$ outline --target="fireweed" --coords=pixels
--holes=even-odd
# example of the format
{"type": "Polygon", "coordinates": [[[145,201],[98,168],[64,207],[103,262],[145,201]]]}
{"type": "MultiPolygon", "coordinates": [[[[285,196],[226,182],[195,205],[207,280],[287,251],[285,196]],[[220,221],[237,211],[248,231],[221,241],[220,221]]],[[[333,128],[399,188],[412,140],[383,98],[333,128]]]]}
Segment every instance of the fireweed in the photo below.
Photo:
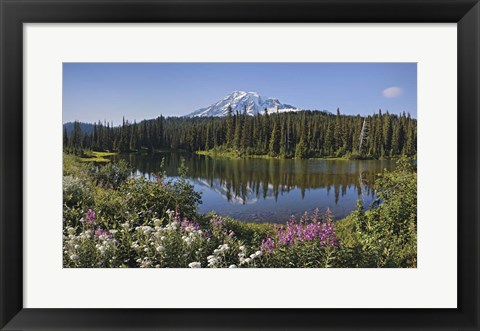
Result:
{"type": "Polygon", "coordinates": [[[284,266],[295,267],[331,267],[334,260],[336,252],[339,247],[339,241],[336,236],[333,221],[329,209],[322,218],[317,208],[311,216],[305,213],[298,222],[293,215],[286,225],[275,225],[276,231],[276,235],[262,240],[261,247],[261,252],[265,254],[265,258],[268,266],[273,266],[280,267],[284,266]]]}
{"type": "Polygon", "coordinates": [[[319,220],[317,215],[318,211],[315,212],[311,220],[306,212],[298,223],[293,215],[285,226],[281,225],[277,226],[277,235],[275,239],[271,238],[270,237],[262,241],[261,247],[262,251],[270,253],[278,246],[292,246],[307,241],[318,241],[321,247],[339,247],[339,242],[335,234],[334,226],[331,218],[331,214],[328,209],[323,220],[319,220]]]}

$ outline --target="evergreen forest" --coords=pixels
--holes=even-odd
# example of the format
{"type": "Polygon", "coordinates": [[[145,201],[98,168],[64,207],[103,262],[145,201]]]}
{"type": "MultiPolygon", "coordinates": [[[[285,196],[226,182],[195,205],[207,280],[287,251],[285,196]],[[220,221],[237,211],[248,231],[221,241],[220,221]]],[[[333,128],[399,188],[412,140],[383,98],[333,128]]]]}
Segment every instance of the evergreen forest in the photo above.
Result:
{"type": "Polygon", "coordinates": [[[402,156],[416,157],[417,133],[417,120],[404,113],[397,115],[379,111],[369,116],[342,115],[338,108],[335,114],[323,111],[306,111],[278,113],[251,116],[246,113],[233,113],[230,108],[226,117],[160,117],[153,119],[130,122],[124,119],[119,127],[107,122],[100,122],[90,125],[78,122],[74,122],[69,131],[64,124],[63,144],[65,151],[75,153],[87,150],[100,151],[113,151],[123,153],[142,151],[152,152],[157,150],[178,149],[194,152],[228,153],[237,157],[250,156],[264,156],[282,158],[312,158],[333,157],[382,159],[402,156]]]}

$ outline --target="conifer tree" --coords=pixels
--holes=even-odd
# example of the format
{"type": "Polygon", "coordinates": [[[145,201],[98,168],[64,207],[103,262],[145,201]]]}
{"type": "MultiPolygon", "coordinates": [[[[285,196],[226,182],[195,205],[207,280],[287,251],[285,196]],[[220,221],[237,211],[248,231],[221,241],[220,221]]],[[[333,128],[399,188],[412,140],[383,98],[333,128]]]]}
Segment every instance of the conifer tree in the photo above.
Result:
{"type": "Polygon", "coordinates": [[[264,111],[264,118],[263,116],[264,122],[263,128],[264,130],[264,138],[263,136],[264,142],[264,148],[265,152],[269,152],[269,147],[271,131],[270,123],[270,119],[267,108],[265,108],[264,111]]]}
{"type": "Polygon", "coordinates": [[[383,133],[384,141],[384,149],[389,157],[391,154],[392,138],[393,134],[391,118],[388,112],[388,111],[386,112],[384,123],[384,135],[383,133]]]}
{"type": "Polygon", "coordinates": [[[241,136],[242,130],[241,119],[238,113],[238,111],[235,116],[235,128],[233,145],[234,149],[238,150],[240,149],[241,141],[241,136]]]}
{"type": "Polygon", "coordinates": [[[207,150],[207,151],[212,147],[211,142],[211,127],[209,124],[207,127],[206,135],[205,150],[207,150]]]}
{"type": "Polygon", "coordinates": [[[67,130],[65,125],[63,128],[63,144],[64,148],[67,147],[68,147],[68,135],[67,130]]]}
{"type": "Polygon", "coordinates": [[[307,156],[307,149],[305,145],[305,142],[304,135],[302,135],[299,142],[297,143],[295,151],[295,158],[300,159],[306,158],[307,156]]]}
{"type": "Polygon", "coordinates": [[[232,125],[233,127],[232,118],[232,109],[230,105],[229,105],[227,109],[226,131],[226,143],[227,147],[231,148],[233,143],[233,134],[232,125]]]}
{"type": "Polygon", "coordinates": [[[243,152],[245,152],[249,146],[250,140],[250,133],[251,135],[249,128],[249,120],[247,112],[247,107],[245,106],[243,117],[242,136],[241,148],[243,152]]]}
{"type": "Polygon", "coordinates": [[[282,121],[282,123],[280,132],[279,155],[281,158],[285,158],[287,153],[286,148],[286,132],[285,121],[282,121]]]}
{"type": "Polygon", "coordinates": [[[342,132],[341,117],[339,108],[337,108],[335,120],[334,137],[334,147],[333,147],[336,152],[339,152],[342,147],[342,132]]]}
{"type": "Polygon", "coordinates": [[[278,155],[279,151],[279,141],[280,133],[278,128],[277,127],[277,123],[275,120],[273,128],[269,145],[269,156],[270,156],[274,157],[278,155]]]}
{"type": "Polygon", "coordinates": [[[334,148],[334,133],[332,127],[332,126],[329,121],[329,123],[327,125],[325,137],[324,152],[324,154],[328,156],[331,155],[332,155],[334,148]]]}

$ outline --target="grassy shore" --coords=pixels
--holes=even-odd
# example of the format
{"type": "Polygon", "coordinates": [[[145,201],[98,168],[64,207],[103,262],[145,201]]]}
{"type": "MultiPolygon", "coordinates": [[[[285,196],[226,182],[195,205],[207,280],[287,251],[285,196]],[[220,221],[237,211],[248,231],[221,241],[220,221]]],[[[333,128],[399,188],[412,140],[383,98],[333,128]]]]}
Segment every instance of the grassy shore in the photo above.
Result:
{"type": "MultiPolygon", "coordinates": [[[[238,151],[234,150],[218,150],[212,149],[206,151],[204,150],[200,151],[196,151],[195,154],[199,155],[203,155],[211,157],[221,158],[236,159],[254,158],[263,159],[278,159],[282,160],[287,159],[296,159],[292,157],[271,156],[267,154],[253,155],[255,154],[242,154],[238,151]]],[[[311,160],[340,160],[344,161],[353,160],[360,160],[373,159],[366,157],[362,158],[358,157],[354,157],[350,156],[335,157],[337,156],[316,157],[306,158],[304,159],[311,160]]]]}
{"type": "Polygon", "coordinates": [[[110,162],[110,159],[106,158],[106,157],[119,154],[116,152],[106,152],[88,151],[90,152],[85,152],[83,156],[78,159],[82,162],[94,162],[105,163],[110,162]]]}
{"type": "Polygon", "coordinates": [[[203,155],[212,157],[233,159],[252,158],[273,159],[279,159],[279,157],[274,157],[264,154],[266,155],[241,155],[238,151],[230,150],[221,151],[217,150],[210,150],[206,151],[196,151],[195,154],[199,155],[203,155]]]}

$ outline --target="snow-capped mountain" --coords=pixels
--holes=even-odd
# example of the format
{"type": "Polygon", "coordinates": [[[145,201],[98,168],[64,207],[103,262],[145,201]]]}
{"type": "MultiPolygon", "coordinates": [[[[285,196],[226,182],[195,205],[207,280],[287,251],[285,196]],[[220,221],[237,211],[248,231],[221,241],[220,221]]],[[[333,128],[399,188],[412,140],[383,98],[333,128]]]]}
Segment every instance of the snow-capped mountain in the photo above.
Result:
{"type": "Polygon", "coordinates": [[[233,114],[237,113],[242,114],[246,110],[248,115],[263,114],[266,107],[268,113],[280,112],[295,111],[299,111],[300,109],[290,105],[280,103],[278,99],[274,98],[269,98],[262,96],[255,92],[235,91],[221,100],[207,107],[198,110],[186,116],[193,117],[224,116],[228,115],[228,109],[230,106],[233,114]]]}

